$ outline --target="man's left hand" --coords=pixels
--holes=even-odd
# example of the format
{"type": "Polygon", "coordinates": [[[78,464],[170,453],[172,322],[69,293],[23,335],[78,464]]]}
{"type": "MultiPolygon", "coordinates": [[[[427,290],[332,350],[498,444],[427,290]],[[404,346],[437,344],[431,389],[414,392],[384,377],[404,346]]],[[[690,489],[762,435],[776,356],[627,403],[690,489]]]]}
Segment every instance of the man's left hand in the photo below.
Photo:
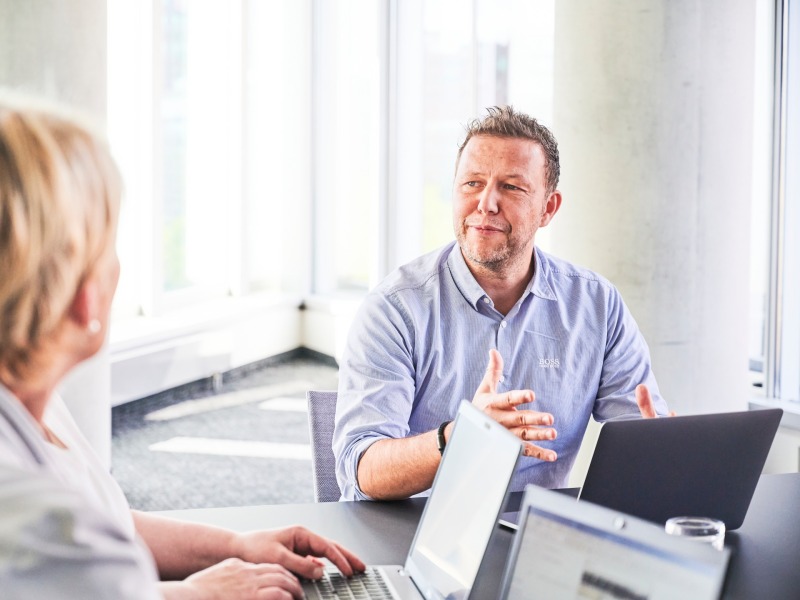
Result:
{"type": "MultiPolygon", "coordinates": [[[[639,384],[635,389],[635,395],[637,404],[643,418],[658,418],[659,416],[656,411],[649,390],[645,384],[639,384]]],[[[677,414],[673,411],[669,411],[669,416],[674,416],[677,414]]]]}

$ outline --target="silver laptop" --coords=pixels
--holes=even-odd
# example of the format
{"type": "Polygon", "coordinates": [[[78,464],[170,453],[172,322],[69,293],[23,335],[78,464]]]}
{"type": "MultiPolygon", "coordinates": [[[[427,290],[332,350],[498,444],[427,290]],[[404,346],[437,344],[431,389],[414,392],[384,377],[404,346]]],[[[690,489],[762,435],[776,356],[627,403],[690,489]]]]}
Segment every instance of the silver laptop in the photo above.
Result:
{"type": "Polygon", "coordinates": [[[727,548],[720,551],[707,544],[670,536],[660,527],[650,522],[586,502],[578,502],[571,496],[529,485],[526,489],[520,514],[519,526],[506,567],[500,596],[501,600],[524,600],[539,599],[556,600],[577,598],[646,600],[718,600],[722,590],[730,554],[727,548]]]}
{"type": "Polygon", "coordinates": [[[522,443],[504,428],[468,402],[461,402],[454,427],[404,566],[392,565],[370,566],[364,575],[345,580],[335,569],[329,569],[324,579],[318,582],[303,582],[306,598],[378,598],[444,600],[468,598],[504,501],[513,473],[522,450],[522,443]]]}

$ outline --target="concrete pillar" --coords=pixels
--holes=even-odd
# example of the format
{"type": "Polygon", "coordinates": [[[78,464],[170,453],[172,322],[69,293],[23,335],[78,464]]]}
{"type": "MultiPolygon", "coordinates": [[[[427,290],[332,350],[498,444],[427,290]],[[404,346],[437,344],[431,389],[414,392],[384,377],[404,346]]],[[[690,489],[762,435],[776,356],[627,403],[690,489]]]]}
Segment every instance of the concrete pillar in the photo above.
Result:
{"type": "Polygon", "coordinates": [[[556,3],[554,129],[561,148],[563,204],[552,226],[549,246],[555,254],[596,270],[618,286],[650,345],[656,376],[670,407],[682,414],[746,409],[748,354],[747,342],[749,229],[752,159],[755,33],[755,2],[743,0],[601,0],[589,3],[578,0],[560,0],[556,3]]]}
{"type": "MultiPolygon", "coordinates": [[[[106,113],[106,57],[107,13],[106,0],[36,0],[0,0],[0,85],[45,97],[73,106],[103,121],[106,113]]],[[[76,369],[64,383],[62,393],[79,425],[102,459],[110,464],[111,435],[110,370],[107,351],[105,347],[96,357],[76,369]]]]}

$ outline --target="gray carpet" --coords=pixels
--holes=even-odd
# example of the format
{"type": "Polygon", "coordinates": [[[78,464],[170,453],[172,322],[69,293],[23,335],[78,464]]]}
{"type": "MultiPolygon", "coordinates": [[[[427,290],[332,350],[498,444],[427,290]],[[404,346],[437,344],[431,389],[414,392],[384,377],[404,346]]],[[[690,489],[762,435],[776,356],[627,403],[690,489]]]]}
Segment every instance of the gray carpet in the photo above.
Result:
{"type": "Polygon", "coordinates": [[[336,389],[338,372],[332,360],[309,356],[309,352],[295,352],[288,356],[228,373],[222,377],[222,385],[214,390],[210,379],[116,407],[112,412],[112,471],[134,509],[155,510],[314,502],[307,414],[304,410],[306,389],[336,389]]]}

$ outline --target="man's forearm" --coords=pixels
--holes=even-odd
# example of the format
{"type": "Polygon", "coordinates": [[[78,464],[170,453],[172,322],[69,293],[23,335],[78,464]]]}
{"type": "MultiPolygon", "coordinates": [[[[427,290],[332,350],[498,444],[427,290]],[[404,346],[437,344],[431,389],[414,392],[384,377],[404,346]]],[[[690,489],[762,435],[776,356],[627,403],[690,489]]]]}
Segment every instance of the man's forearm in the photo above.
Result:
{"type": "MultiPolygon", "coordinates": [[[[419,435],[397,439],[382,439],[371,445],[363,454],[358,465],[358,481],[361,491],[371,498],[378,500],[390,500],[406,498],[430,488],[441,460],[437,440],[436,430],[419,435]]],[[[445,440],[449,439],[453,425],[449,424],[445,429],[445,440]]]]}

